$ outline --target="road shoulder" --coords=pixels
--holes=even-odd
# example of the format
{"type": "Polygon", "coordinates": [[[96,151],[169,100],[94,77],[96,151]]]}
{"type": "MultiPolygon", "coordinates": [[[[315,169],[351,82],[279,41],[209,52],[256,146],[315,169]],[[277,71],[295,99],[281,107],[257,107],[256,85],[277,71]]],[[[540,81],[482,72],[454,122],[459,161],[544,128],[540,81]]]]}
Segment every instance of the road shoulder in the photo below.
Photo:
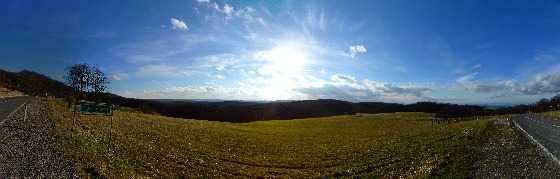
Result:
{"type": "Polygon", "coordinates": [[[45,110],[44,105],[40,99],[36,98],[28,102],[27,109],[27,118],[25,118],[25,108],[20,108],[12,115],[0,126],[0,156],[0,178],[77,178],[76,172],[69,161],[65,159],[56,137],[52,131],[52,124],[45,110]]]}
{"type": "Polygon", "coordinates": [[[530,141],[529,139],[522,131],[515,127],[510,119],[499,119],[489,126],[485,132],[482,139],[474,151],[474,162],[471,173],[473,178],[516,178],[520,177],[539,178],[560,178],[560,168],[542,152],[538,146],[530,141]]]}

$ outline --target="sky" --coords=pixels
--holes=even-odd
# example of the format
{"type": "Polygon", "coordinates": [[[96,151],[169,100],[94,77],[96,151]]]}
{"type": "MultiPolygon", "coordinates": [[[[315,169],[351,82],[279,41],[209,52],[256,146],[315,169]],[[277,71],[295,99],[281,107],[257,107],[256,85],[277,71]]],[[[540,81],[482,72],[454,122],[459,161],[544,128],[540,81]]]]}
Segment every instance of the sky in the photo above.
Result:
{"type": "Polygon", "coordinates": [[[97,64],[110,80],[109,92],[126,97],[150,99],[285,100],[335,99],[356,102],[376,102],[409,103],[424,101],[464,104],[529,104],[543,98],[549,98],[560,92],[560,1],[459,1],[420,0],[354,1],[350,0],[330,1],[186,0],[166,1],[131,0],[127,1],[15,0],[0,2],[0,69],[15,72],[25,69],[38,72],[60,81],[64,80],[65,67],[79,63],[97,64]]]}

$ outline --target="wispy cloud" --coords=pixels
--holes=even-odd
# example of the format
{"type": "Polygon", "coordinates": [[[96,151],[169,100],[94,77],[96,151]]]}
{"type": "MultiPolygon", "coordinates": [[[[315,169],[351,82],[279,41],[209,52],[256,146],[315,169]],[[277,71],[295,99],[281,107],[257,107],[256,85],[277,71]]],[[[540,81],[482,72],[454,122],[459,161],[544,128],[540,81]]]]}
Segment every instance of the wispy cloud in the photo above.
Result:
{"type": "Polygon", "coordinates": [[[318,8],[312,7],[308,7],[307,9],[307,13],[306,17],[307,23],[314,27],[324,31],[326,30],[326,23],[325,12],[321,9],[320,11],[318,8]]]}
{"type": "Polygon", "coordinates": [[[113,38],[117,37],[117,34],[115,32],[105,31],[100,31],[96,33],[89,36],[91,38],[113,38]]]}
{"type": "Polygon", "coordinates": [[[173,27],[173,29],[184,30],[188,30],[188,28],[187,24],[183,21],[173,18],[170,19],[170,20],[173,27]]]}
{"type": "Polygon", "coordinates": [[[169,85],[169,83],[165,81],[152,80],[152,83],[156,85],[169,85]]]}
{"type": "Polygon", "coordinates": [[[554,48],[545,52],[537,54],[534,58],[530,60],[526,63],[525,64],[521,64],[518,70],[521,74],[533,74],[544,71],[551,71],[560,69],[560,48],[554,48]]]}
{"type": "MultiPolygon", "coordinates": [[[[251,7],[249,6],[240,9],[236,12],[234,7],[233,6],[225,3],[221,9],[218,3],[210,1],[211,0],[197,0],[197,2],[205,4],[215,11],[225,15],[226,23],[227,25],[229,20],[230,20],[235,16],[243,18],[247,20],[252,20],[254,19],[252,15],[252,14],[255,10],[251,7]]],[[[199,9],[197,8],[195,12],[200,13],[199,9]]]]}
{"type": "Polygon", "coordinates": [[[110,78],[113,80],[117,81],[121,81],[123,79],[121,77],[114,75],[110,78]]]}
{"type": "Polygon", "coordinates": [[[471,69],[476,69],[481,67],[483,65],[481,64],[477,64],[473,66],[472,65],[471,69]]]}

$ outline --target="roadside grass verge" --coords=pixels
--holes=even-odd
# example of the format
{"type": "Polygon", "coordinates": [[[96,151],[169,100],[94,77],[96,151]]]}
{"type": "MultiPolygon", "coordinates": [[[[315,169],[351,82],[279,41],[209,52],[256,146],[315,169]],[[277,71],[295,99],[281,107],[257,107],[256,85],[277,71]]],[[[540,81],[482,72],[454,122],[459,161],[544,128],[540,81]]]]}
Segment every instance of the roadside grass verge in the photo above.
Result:
{"type": "Polygon", "coordinates": [[[559,120],[560,118],[560,110],[556,110],[554,111],[550,111],[537,114],[540,115],[540,116],[548,118],[553,119],[559,120]]]}
{"type": "Polygon", "coordinates": [[[252,178],[267,177],[295,178],[326,177],[378,177],[389,178],[466,177],[471,163],[470,150],[492,119],[467,121],[435,126],[430,121],[414,120],[416,118],[430,118],[435,114],[417,113],[393,113],[373,114],[371,118],[357,117],[353,115],[289,120],[260,121],[248,123],[232,123],[181,119],[116,110],[114,115],[112,139],[109,152],[109,123],[110,117],[77,115],[74,132],[71,139],[72,118],[73,114],[60,99],[46,100],[50,116],[54,123],[54,129],[65,153],[73,162],[82,177],[130,178],[144,177],[167,178],[215,178],[248,177],[252,178]]]}

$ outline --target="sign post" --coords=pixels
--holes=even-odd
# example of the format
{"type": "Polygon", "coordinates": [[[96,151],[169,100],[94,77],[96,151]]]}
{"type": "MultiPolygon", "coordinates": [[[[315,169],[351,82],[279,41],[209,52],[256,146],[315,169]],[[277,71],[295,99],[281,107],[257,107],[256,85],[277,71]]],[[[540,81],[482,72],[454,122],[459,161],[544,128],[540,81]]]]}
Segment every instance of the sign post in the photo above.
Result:
{"type": "Polygon", "coordinates": [[[72,125],[72,130],[71,137],[72,139],[72,134],[74,130],[75,117],[77,113],[80,113],[84,115],[96,115],[111,116],[110,122],[110,126],[109,143],[108,150],[110,151],[111,140],[112,136],[112,131],[113,111],[113,106],[109,106],[104,103],[97,103],[85,101],[81,100],[83,101],[79,101],[79,104],[75,107],[74,112],[74,117],[72,125]]]}
{"type": "Polygon", "coordinates": [[[80,101],[80,104],[76,107],[78,112],[81,112],[81,114],[90,115],[99,115],[112,116],[113,114],[112,106],[106,106],[105,103],[96,103],[84,101],[80,101]]]}

